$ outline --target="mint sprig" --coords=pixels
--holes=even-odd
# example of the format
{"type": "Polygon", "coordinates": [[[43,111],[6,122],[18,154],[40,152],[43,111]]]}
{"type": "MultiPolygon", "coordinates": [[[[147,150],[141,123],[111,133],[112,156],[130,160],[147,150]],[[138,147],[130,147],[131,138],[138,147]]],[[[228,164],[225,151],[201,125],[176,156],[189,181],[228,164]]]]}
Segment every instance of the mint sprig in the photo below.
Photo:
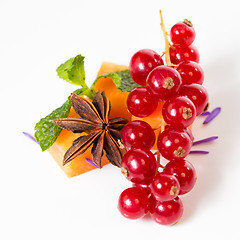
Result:
{"type": "MultiPolygon", "coordinates": [[[[88,96],[92,100],[95,94],[94,88],[95,84],[99,79],[103,77],[107,78],[107,77],[111,78],[114,83],[119,90],[125,92],[130,92],[135,88],[140,86],[133,81],[130,75],[129,70],[113,72],[99,76],[95,80],[90,88],[86,85],[85,80],[84,57],[81,55],[77,55],[77,56],[68,60],[57,68],[57,73],[59,77],[63,79],[72,84],[79,85],[83,87],[75,91],[75,93],[81,96],[84,95],[88,96]]],[[[52,122],[53,119],[61,118],[65,118],[69,115],[71,107],[70,96],[67,101],[60,107],[51,112],[50,114],[40,120],[35,126],[35,138],[37,142],[39,142],[42,151],[44,151],[51,147],[58,137],[62,129],[52,122]]]]}
{"type": "MultiPolygon", "coordinates": [[[[75,57],[68,60],[64,63],[60,65],[57,69],[58,76],[63,79],[72,84],[79,85],[88,88],[88,87],[85,82],[84,56],[80,55],[80,54],[75,57]]],[[[95,83],[102,77],[107,78],[107,77],[111,78],[114,83],[119,90],[125,92],[125,91],[130,92],[137,87],[141,86],[134,82],[130,75],[129,70],[123,70],[125,71],[121,71],[113,72],[101,75],[96,78],[91,87],[91,91],[95,91],[94,90],[95,83]]],[[[94,92],[93,93],[91,98],[93,98],[94,94],[94,92]]]]}

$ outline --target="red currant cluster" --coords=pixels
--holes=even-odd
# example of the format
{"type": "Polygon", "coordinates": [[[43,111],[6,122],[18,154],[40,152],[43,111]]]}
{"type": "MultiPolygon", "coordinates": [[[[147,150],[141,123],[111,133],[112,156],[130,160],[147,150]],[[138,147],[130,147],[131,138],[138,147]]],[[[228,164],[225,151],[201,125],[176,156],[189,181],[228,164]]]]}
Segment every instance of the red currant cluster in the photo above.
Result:
{"type": "Polygon", "coordinates": [[[141,50],[134,54],[130,62],[129,70],[134,81],[142,86],[135,89],[129,94],[127,101],[128,110],[135,116],[141,118],[146,117],[153,113],[157,107],[159,101],[163,101],[162,114],[165,124],[165,129],[158,134],[157,143],[158,155],[162,155],[169,162],[163,167],[155,157],[151,150],[155,142],[155,133],[151,126],[146,122],[141,120],[137,120],[130,122],[122,129],[121,136],[124,145],[127,151],[122,160],[121,166],[121,170],[128,180],[132,182],[133,186],[123,191],[119,198],[118,207],[123,216],[132,219],[140,218],[149,212],[154,220],[161,224],[168,225],[176,223],[183,214],[183,205],[178,195],[187,194],[193,187],[196,180],[196,172],[192,164],[188,161],[184,159],[189,153],[193,143],[193,136],[190,128],[196,117],[202,113],[208,104],[208,95],[206,90],[202,85],[204,78],[203,69],[198,65],[199,58],[199,54],[196,48],[192,44],[195,38],[195,32],[190,21],[184,20],[184,22],[177,23],[171,28],[170,37],[172,44],[166,43],[166,59],[167,65],[165,65],[160,55],[154,51],[147,49],[141,50]]]}

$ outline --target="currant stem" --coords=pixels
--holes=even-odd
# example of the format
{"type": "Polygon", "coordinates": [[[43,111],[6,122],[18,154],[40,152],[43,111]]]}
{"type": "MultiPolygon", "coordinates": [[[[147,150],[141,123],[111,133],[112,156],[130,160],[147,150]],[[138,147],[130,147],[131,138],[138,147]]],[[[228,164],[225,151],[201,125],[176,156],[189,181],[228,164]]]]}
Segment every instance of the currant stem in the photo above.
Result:
{"type": "Polygon", "coordinates": [[[166,53],[164,51],[160,57],[163,58],[163,57],[166,53]]]}
{"type": "Polygon", "coordinates": [[[162,12],[160,9],[160,17],[161,21],[160,25],[164,35],[165,43],[165,50],[166,58],[166,62],[168,66],[173,66],[172,62],[171,64],[169,49],[170,44],[168,38],[168,34],[165,27],[163,20],[162,12]]]}
{"type": "Polygon", "coordinates": [[[163,168],[165,167],[160,163],[160,154],[158,150],[155,154],[157,157],[157,161],[158,167],[163,168]]]}

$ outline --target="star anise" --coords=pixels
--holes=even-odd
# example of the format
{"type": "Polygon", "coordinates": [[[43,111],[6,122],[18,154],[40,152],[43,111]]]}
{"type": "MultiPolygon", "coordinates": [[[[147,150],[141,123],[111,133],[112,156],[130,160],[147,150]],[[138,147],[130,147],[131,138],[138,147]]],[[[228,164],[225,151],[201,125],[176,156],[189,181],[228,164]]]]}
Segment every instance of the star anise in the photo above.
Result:
{"type": "Polygon", "coordinates": [[[92,146],[91,152],[93,157],[92,161],[99,167],[101,168],[101,160],[104,150],[109,161],[111,163],[116,166],[120,167],[121,163],[122,156],[124,151],[124,147],[121,141],[121,130],[128,121],[126,119],[119,117],[108,120],[111,107],[109,99],[105,96],[104,92],[100,93],[99,90],[95,95],[92,102],[83,97],[79,96],[74,93],[71,94],[70,98],[73,108],[80,117],[81,118],[66,118],[56,119],[52,121],[62,128],[73,132],[74,133],[80,133],[84,132],[88,134],[81,136],[73,141],[72,145],[67,151],[64,156],[63,165],[68,163],[79,155],[85,152],[88,148],[92,146]]]}

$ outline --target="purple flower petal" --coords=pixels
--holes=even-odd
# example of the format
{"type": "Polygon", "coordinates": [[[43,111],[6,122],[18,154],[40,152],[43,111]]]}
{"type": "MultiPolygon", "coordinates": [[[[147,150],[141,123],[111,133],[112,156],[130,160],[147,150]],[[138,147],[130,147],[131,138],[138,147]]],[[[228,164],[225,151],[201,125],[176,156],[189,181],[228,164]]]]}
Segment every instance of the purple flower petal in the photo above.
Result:
{"type": "Polygon", "coordinates": [[[200,140],[193,142],[192,146],[204,143],[212,141],[219,138],[217,137],[219,136],[214,136],[210,137],[200,140]]]}
{"type": "Polygon", "coordinates": [[[209,154],[209,151],[195,150],[192,151],[191,150],[189,154],[209,154]]]}
{"type": "Polygon", "coordinates": [[[213,120],[221,111],[221,107],[218,107],[216,108],[208,115],[203,123],[204,124],[206,124],[213,120]]]}
{"type": "Polygon", "coordinates": [[[85,160],[90,164],[95,167],[98,168],[99,168],[91,159],[87,158],[85,160]]]}
{"type": "Polygon", "coordinates": [[[34,137],[30,134],[26,132],[22,132],[23,134],[33,141],[39,144],[34,137]]]}
{"type": "Polygon", "coordinates": [[[202,116],[206,116],[210,114],[210,112],[208,110],[207,112],[203,112],[199,115],[202,116]]]}

